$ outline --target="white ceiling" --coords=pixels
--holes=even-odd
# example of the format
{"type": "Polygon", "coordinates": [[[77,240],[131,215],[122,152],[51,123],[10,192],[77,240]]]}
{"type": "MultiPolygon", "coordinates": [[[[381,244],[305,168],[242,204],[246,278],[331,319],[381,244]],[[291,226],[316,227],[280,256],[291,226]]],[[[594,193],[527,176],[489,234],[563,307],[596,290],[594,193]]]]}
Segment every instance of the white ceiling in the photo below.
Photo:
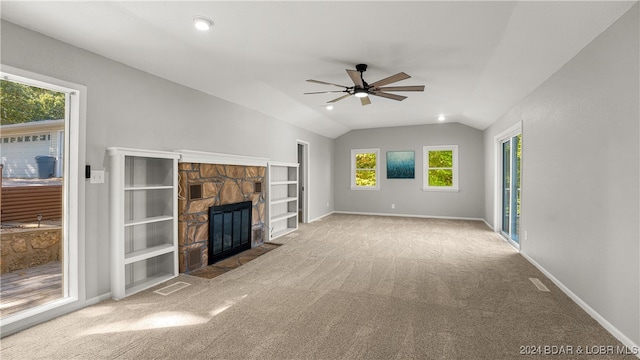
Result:
{"type": "Polygon", "coordinates": [[[440,112],[452,120],[483,130],[548,78],[632,6],[633,2],[551,1],[539,2],[367,1],[255,2],[233,1],[111,1],[107,2],[85,1],[43,2],[2,0],[1,17],[6,20],[167,79],[255,110],[322,135],[334,138],[354,129],[435,123],[440,112]],[[340,89],[304,81],[311,79],[353,86],[344,69],[354,69],[357,63],[369,64],[363,78],[370,83],[402,71],[413,77],[392,85],[426,85],[425,92],[406,92],[408,99],[401,102],[372,96],[372,104],[363,107],[355,96],[337,102],[334,110],[328,111],[321,105],[341,94],[302,95],[306,92],[340,89]],[[197,15],[209,17],[216,23],[209,32],[203,33],[193,29],[192,18],[197,15]]]}

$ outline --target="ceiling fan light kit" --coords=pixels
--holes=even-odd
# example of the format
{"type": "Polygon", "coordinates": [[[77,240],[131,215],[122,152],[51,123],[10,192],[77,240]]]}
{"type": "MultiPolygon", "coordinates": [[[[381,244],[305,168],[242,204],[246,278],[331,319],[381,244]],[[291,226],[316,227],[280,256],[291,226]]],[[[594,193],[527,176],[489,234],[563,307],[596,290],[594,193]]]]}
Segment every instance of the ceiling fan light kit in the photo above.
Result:
{"type": "Polygon", "coordinates": [[[401,91],[424,91],[424,85],[414,86],[400,86],[384,87],[386,85],[410,78],[404,71],[373,83],[369,84],[363,79],[363,73],[367,68],[367,64],[357,64],[355,70],[345,69],[355,86],[347,86],[310,79],[306,81],[321,84],[334,86],[344,88],[344,90],[340,90],[316,92],[304,93],[305,94],[314,94],[339,92],[347,94],[327,102],[333,103],[353,95],[360,98],[362,106],[370,104],[369,94],[398,101],[406,100],[406,96],[388,93],[390,91],[394,92],[401,91]]]}
{"type": "Polygon", "coordinates": [[[368,95],[367,91],[365,89],[361,89],[357,88],[354,90],[354,94],[355,96],[360,98],[367,97],[368,95]]]}

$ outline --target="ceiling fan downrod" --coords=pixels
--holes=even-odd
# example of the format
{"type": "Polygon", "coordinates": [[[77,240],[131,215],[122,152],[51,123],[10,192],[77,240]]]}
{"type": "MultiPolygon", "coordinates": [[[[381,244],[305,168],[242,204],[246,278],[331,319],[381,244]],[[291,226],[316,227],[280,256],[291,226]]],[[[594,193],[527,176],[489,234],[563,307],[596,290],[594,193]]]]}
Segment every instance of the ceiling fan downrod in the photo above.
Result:
{"type": "Polygon", "coordinates": [[[356,67],[356,71],[360,72],[360,76],[365,90],[368,90],[368,85],[365,80],[364,82],[363,74],[367,69],[367,64],[357,64],[356,67]]]}

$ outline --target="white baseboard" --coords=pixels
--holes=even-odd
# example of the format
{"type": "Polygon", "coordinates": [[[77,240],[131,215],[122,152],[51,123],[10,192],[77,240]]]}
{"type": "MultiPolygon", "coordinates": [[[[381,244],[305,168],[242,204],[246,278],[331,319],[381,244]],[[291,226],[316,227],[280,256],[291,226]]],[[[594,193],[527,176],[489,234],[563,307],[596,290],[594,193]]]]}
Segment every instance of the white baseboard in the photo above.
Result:
{"type": "Polygon", "coordinates": [[[424,215],[407,214],[391,213],[377,213],[361,212],[339,211],[334,211],[334,213],[339,214],[361,215],[374,216],[382,216],[405,217],[421,218],[432,219],[457,220],[483,221],[485,221],[481,218],[461,217],[438,216],[424,215]]]}
{"type": "Polygon", "coordinates": [[[333,214],[335,212],[333,211],[332,211],[328,213],[315,218],[308,221],[308,223],[310,223],[321,220],[322,219],[333,214]]]}
{"type": "Polygon", "coordinates": [[[486,219],[482,218],[481,220],[493,231],[496,232],[496,231],[492,225],[488,223],[486,219]]]}
{"type": "Polygon", "coordinates": [[[522,256],[539,270],[562,291],[610,333],[621,342],[629,349],[636,352],[636,356],[640,359],[640,353],[637,353],[639,348],[637,343],[635,343],[623,333],[619,330],[585,302],[577,295],[556,278],[548,271],[525,253],[519,252],[522,256]]]}
{"type": "Polygon", "coordinates": [[[108,300],[112,298],[112,296],[111,292],[109,292],[92,298],[87,300],[85,303],[85,306],[89,306],[97,304],[103,301],[108,300]]]}

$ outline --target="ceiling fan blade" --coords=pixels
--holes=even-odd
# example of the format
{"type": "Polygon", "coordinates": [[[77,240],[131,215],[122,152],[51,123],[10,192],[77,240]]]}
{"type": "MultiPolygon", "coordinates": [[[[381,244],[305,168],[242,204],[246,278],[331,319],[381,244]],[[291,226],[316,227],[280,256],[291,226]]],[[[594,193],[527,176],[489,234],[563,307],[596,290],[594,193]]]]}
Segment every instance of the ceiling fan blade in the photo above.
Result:
{"type": "Polygon", "coordinates": [[[361,73],[355,70],[352,70],[346,69],[346,71],[352,80],[353,82],[357,87],[364,88],[364,85],[361,77],[361,73]]]}
{"type": "Polygon", "coordinates": [[[378,87],[386,85],[392,83],[410,78],[410,76],[403,72],[399,73],[386,78],[370,84],[370,87],[378,87]]]}
{"type": "Polygon", "coordinates": [[[329,103],[333,103],[341,100],[347,97],[351,96],[351,94],[347,94],[345,95],[330,101],[327,102],[329,103]]]}
{"type": "Polygon", "coordinates": [[[339,93],[344,92],[346,91],[337,90],[335,91],[326,91],[316,92],[312,92],[302,93],[305,94],[315,94],[332,93],[339,93]]]}
{"type": "Polygon", "coordinates": [[[387,98],[399,101],[401,101],[407,98],[406,96],[396,95],[397,94],[392,94],[381,92],[370,92],[371,95],[373,95],[387,98]]]}
{"type": "Polygon", "coordinates": [[[376,91],[424,91],[425,85],[420,85],[422,86],[400,86],[384,87],[376,88],[376,91]]]}
{"type": "Polygon", "coordinates": [[[310,79],[307,80],[307,82],[318,83],[318,84],[331,85],[343,88],[347,88],[349,87],[337,84],[326,82],[310,79]]]}
{"type": "Polygon", "coordinates": [[[362,106],[368,105],[371,104],[370,98],[367,96],[368,97],[364,97],[360,98],[362,106]]]}

